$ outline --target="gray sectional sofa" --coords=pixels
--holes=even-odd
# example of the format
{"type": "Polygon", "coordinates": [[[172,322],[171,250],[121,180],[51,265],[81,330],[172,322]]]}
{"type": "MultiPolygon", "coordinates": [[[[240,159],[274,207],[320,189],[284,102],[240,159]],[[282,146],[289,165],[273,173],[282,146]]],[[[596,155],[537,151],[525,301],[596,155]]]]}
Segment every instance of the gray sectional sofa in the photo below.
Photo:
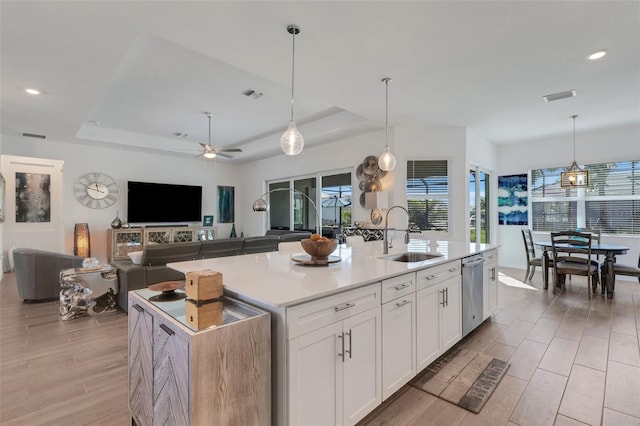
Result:
{"type": "Polygon", "coordinates": [[[14,266],[15,270],[18,293],[19,298],[26,302],[33,302],[54,300],[59,298],[60,288],[60,271],[69,268],[82,267],[83,257],[35,249],[25,248],[18,248],[13,251],[14,266]]]}
{"type": "Polygon", "coordinates": [[[290,232],[279,235],[268,235],[257,237],[218,239],[200,242],[148,245],[144,248],[139,260],[135,263],[131,260],[122,260],[112,261],[111,265],[118,269],[119,289],[117,304],[120,308],[127,312],[128,291],[145,288],[150,285],[166,281],[185,280],[184,274],[167,267],[167,263],[254,253],[277,251],[279,242],[284,241],[294,241],[310,237],[310,232],[290,232]]]}

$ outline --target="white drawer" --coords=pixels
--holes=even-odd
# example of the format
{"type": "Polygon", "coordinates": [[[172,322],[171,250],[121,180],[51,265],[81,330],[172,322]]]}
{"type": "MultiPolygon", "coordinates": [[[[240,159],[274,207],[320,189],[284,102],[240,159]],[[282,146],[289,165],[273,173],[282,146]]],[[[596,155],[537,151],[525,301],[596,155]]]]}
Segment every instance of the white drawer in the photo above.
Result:
{"type": "Polygon", "coordinates": [[[484,263],[485,265],[491,263],[497,263],[498,259],[498,255],[497,250],[491,250],[484,253],[484,263]]]}
{"type": "Polygon", "coordinates": [[[417,271],[416,276],[416,285],[417,291],[439,283],[449,278],[461,275],[461,260],[457,260],[451,262],[417,271]]]}
{"type": "Polygon", "coordinates": [[[356,314],[381,305],[381,296],[380,283],[376,283],[360,288],[335,295],[326,297],[296,306],[287,309],[288,339],[291,339],[333,323],[344,319],[356,314]]]}
{"type": "Polygon", "coordinates": [[[415,281],[416,276],[415,273],[410,273],[388,279],[382,281],[382,304],[413,292],[415,292],[415,281]]]}

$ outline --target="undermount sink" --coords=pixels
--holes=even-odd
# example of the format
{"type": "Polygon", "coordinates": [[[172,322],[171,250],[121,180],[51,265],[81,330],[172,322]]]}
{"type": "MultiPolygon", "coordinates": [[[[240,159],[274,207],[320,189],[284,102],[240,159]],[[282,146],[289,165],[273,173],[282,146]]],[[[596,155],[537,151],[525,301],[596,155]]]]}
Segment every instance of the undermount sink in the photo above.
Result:
{"type": "Polygon", "coordinates": [[[419,262],[436,258],[443,256],[442,254],[436,253],[405,252],[407,253],[395,254],[397,255],[386,256],[385,259],[400,262],[404,262],[408,263],[413,262],[419,262]]]}

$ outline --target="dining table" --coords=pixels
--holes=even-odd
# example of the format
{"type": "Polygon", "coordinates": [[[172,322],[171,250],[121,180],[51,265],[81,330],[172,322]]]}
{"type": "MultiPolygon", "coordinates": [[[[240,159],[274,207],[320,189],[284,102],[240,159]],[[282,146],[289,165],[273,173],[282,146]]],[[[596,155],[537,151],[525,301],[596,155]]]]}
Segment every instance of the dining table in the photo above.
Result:
{"type": "MultiPolygon", "coordinates": [[[[613,244],[596,243],[591,245],[591,251],[592,255],[602,255],[605,257],[603,270],[601,275],[602,285],[606,290],[607,298],[612,300],[615,287],[615,277],[613,265],[615,260],[615,256],[628,253],[629,247],[613,244]]],[[[549,273],[549,254],[552,250],[552,241],[540,241],[533,243],[543,251],[542,262],[544,289],[548,289],[549,273]]],[[[554,284],[558,286],[559,282],[554,284]]]]}

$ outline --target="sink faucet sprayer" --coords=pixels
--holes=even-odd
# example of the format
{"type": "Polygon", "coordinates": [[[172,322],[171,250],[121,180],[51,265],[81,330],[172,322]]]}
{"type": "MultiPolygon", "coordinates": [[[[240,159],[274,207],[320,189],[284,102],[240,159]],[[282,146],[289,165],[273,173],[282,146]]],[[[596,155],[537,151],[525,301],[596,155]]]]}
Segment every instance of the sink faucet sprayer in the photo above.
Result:
{"type": "Polygon", "coordinates": [[[389,250],[388,243],[388,217],[390,212],[395,208],[399,208],[405,211],[408,217],[407,228],[405,231],[405,236],[404,240],[405,244],[408,244],[410,239],[410,228],[409,224],[410,220],[410,216],[408,210],[402,206],[396,205],[388,209],[386,213],[385,221],[385,225],[383,233],[383,254],[388,254],[388,248],[389,250]]]}

